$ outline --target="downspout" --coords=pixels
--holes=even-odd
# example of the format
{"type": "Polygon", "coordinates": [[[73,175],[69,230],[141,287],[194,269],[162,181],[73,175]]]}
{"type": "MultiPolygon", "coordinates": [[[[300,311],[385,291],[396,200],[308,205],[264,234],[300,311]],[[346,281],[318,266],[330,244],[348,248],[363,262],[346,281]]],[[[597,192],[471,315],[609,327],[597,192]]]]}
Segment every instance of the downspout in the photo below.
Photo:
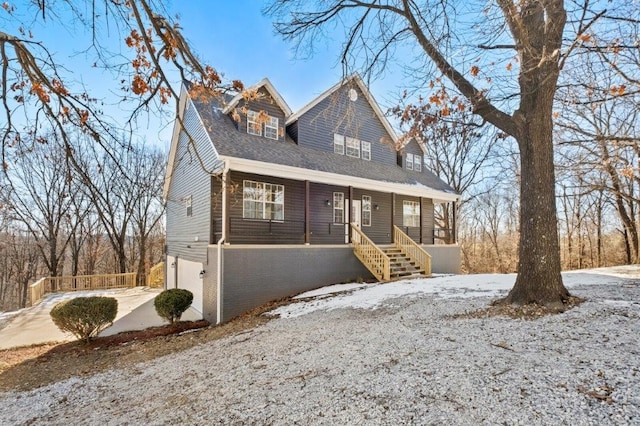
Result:
{"type": "Polygon", "coordinates": [[[225,162],[224,169],[222,173],[222,229],[221,236],[217,243],[217,318],[216,323],[217,325],[222,323],[222,313],[223,305],[222,301],[223,295],[223,288],[222,281],[223,277],[222,246],[226,238],[227,208],[227,175],[229,170],[227,162],[225,162]]]}

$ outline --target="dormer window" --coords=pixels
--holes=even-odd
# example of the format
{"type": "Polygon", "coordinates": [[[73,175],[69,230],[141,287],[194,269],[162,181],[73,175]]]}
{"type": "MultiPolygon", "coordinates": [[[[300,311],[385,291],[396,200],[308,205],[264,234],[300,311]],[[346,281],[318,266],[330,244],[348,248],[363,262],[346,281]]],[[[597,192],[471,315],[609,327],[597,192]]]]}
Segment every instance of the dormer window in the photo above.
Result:
{"type": "Polygon", "coordinates": [[[247,113],[247,133],[258,136],[263,136],[263,123],[264,125],[264,137],[277,140],[279,139],[279,119],[276,117],[270,116],[263,112],[259,113],[250,109],[247,113]]]}
{"type": "Polygon", "coordinates": [[[422,157],[419,155],[414,155],[414,170],[420,172],[421,172],[422,168],[422,157]]]}
{"type": "Polygon", "coordinates": [[[255,111],[249,110],[247,113],[247,133],[254,135],[261,136],[262,134],[262,127],[258,120],[258,116],[259,114],[255,111]]]}
{"type": "Polygon", "coordinates": [[[265,124],[265,137],[277,140],[278,138],[278,127],[279,121],[277,117],[275,117],[269,116],[268,120],[265,124]]]}
{"type": "Polygon", "coordinates": [[[409,153],[407,153],[406,156],[406,169],[411,170],[413,170],[414,161],[414,157],[413,154],[409,153]]]}

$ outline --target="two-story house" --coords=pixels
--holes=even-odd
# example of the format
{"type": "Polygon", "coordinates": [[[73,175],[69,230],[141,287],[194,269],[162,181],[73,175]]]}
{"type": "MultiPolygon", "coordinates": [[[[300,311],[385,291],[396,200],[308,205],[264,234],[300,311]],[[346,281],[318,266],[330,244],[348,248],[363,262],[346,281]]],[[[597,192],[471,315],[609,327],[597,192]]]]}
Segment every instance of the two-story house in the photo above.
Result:
{"type": "Polygon", "coordinates": [[[445,183],[424,167],[424,151],[417,142],[411,141],[399,150],[397,136],[360,77],[353,75],[327,90],[294,114],[267,78],[250,88],[260,96],[237,95],[223,103],[192,98],[183,88],[169,156],[164,192],[167,207],[166,278],[167,287],[187,288],[194,293],[193,308],[213,323],[224,322],[263,303],[325,285],[359,279],[387,280],[409,275],[429,275],[433,272],[459,272],[460,250],[457,245],[434,244],[434,203],[455,203],[459,196],[445,183]]]}

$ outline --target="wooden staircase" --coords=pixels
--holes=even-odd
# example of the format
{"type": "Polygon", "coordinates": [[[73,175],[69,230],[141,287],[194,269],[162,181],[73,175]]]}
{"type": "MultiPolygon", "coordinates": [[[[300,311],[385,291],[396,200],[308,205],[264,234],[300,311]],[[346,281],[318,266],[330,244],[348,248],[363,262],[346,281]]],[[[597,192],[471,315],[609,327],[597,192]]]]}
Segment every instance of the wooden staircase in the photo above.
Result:
{"type": "Polygon", "coordinates": [[[431,276],[431,256],[396,226],[394,226],[394,238],[392,246],[380,247],[367,237],[355,224],[351,224],[352,232],[351,242],[354,248],[354,254],[373,275],[380,281],[388,281],[398,279],[431,276]]]}
{"type": "Polygon", "coordinates": [[[425,269],[409,256],[401,250],[402,249],[394,245],[389,247],[381,247],[382,251],[389,257],[390,263],[390,279],[392,280],[404,278],[421,277],[427,275],[425,269]]]}

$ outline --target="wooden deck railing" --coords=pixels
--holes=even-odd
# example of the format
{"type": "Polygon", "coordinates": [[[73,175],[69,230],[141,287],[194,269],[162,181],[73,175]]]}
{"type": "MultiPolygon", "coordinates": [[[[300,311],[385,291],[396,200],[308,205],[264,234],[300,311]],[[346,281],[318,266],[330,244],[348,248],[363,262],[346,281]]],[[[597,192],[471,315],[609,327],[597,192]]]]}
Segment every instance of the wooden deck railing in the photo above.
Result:
{"type": "Polygon", "coordinates": [[[354,248],[354,253],[356,256],[378,280],[385,281],[390,281],[390,258],[364,234],[353,222],[351,225],[352,233],[352,237],[351,241],[354,248]]]}
{"type": "Polygon", "coordinates": [[[59,292],[66,292],[90,290],[100,290],[120,288],[131,288],[136,286],[136,271],[131,273],[109,274],[73,276],[47,277],[43,278],[30,286],[30,301],[32,306],[40,300],[45,294],[59,292]]]}
{"type": "Polygon", "coordinates": [[[147,286],[155,288],[163,287],[164,283],[164,262],[160,262],[152,267],[151,268],[147,277],[147,286]]]}
{"type": "Polygon", "coordinates": [[[394,245],[399,248],[425,271],[425,275],[431,275],[431,257],[427,252],[408,236],[397,226],[394,225],[394,245]]]}

